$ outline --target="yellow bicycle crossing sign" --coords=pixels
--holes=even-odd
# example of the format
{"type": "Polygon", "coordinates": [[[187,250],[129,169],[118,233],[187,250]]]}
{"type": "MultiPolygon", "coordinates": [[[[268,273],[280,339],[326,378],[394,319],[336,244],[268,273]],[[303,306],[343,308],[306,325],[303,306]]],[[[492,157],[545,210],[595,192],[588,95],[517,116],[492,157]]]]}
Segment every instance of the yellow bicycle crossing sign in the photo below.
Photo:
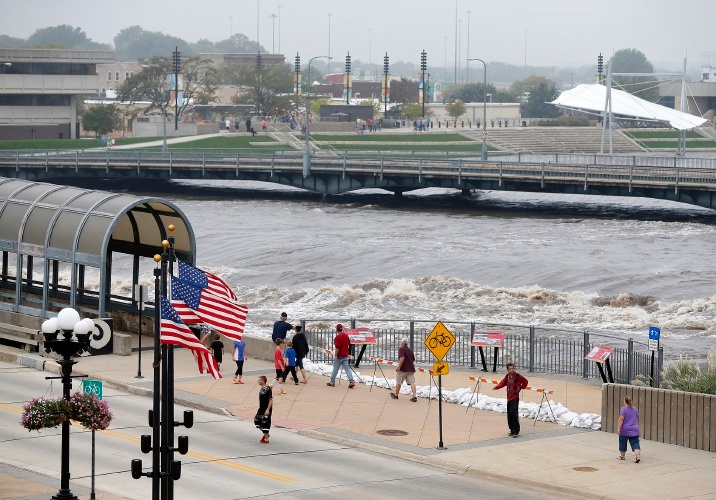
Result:
{"type": "Polygon", "coordinates": [[[426,346],[439,362],[442,360],[455,342],[455,338],[451,332],[445,327],[443,323],[439,321],[427,337],[424,342],[426,346]]]}

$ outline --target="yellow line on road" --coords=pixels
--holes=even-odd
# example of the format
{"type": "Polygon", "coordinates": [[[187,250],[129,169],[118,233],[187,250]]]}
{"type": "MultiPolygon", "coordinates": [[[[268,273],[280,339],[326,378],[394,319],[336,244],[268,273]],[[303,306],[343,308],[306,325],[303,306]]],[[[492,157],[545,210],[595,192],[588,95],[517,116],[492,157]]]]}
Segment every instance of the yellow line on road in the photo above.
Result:
{"type": "MultiPolygon", "coordinates": [[[[185,456],[231,468],[237,470],[281,482],[292,482],[297,480],[294,478],[271,472],[261,469],[245,465],[229,460],[197,452],[189,452],[185,456]]],[[[102,431],[97,431],[101,434],[139,444],[140,440],[138,437],[114,430],[109,429],[102,431]]],[[[17,413],[22,413],[22,407],[0,403],[0,410],[4,410],[17,413]]]]}

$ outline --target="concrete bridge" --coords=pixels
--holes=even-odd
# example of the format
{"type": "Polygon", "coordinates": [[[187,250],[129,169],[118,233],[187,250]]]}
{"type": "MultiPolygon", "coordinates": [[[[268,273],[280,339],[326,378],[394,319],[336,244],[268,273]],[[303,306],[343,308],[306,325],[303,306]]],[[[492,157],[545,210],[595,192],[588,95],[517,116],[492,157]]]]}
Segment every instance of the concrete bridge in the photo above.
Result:
{"type": "Polygon", "coordinates": [[[364,156],[313,156],[310,174],[304,177],[301,153],[287,152],[249,155],[227,151],[165,153],[137,150],[116,151],[28,152],[21,151],[0,153],[0,176],[42,181],[72,178],[169,180],[173,179],[208,180],[251,180],[287,185],[326,195],[342,193],[367,188],[381,188],[399,195],[407,191],[430,187],[453,188],[467,192],[472,189],[642,197],[669,200],[716,209],[716,166],[713,161],[692,158],[623,156],[574,155],[521,156],[518,161],[498,158],[483,162],[472,158],[428,159],[364,156]]]}

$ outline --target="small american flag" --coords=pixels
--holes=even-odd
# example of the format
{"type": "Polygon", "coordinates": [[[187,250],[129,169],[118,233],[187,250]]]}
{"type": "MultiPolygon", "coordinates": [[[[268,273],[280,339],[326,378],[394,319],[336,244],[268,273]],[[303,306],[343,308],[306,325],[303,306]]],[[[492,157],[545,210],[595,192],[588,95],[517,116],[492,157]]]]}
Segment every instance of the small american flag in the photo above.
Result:
{"type": "Polygon", "coordinates": [[[172,276],[172,295],[174,300],[180,300],[200,318],[202,322],[207,324],[226,336],[235,340],[243,335],[248,310],[246,306],[233,302],[226,298],[214,294],[193,284],[172,276]]]}
{"type": "Polygon", "coordinates": [[[194,267],[178,259],[179,278],[194,285],[207,290],[216,295],[228,298],[229,300],[238,301],[237,297],[229,285],[221,278],[215,275],[194,267]]]}
{"type": "Polygon", "coordinates": [[[163,296],[161,296],[161,305],[160,340],[162,344],[168,344],[180,346],[192,350],[197,360],[200,373],[204,373],[208,371],[214,378],[221,378],[216,361],[213,356],[188,327],[183,322],[168,300],[163,296]]]}

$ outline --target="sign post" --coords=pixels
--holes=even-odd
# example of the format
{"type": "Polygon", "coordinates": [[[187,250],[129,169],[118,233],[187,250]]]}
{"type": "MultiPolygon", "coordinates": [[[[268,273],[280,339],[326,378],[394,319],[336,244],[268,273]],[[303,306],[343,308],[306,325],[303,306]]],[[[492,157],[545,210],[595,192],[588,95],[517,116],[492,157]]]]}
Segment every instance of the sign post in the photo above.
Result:
{"type": "Polygon", "coordinates": [[[437,448],[439,450],[447,449],[443,444],[442,419],[442,399],[441,378],[443,373],[446,374],[449,372],[449,367],[447,362],[441,362],[455,342],[455,336],[439,321],[425,340],[424,343],[439,363],[434,364],[434,373],[438,375],[439,409],[439,444],[437,448]]]}
{"type": "Polygon", "coordinates": [[[137,301],[139,315],[138,328],[138,370],[135,378],[144,378],[141,374],[141,365],[142,343],[142,315],[145,305],[145,301],[147,297],[148,291],[147,285],[134,284],[134,300],[137,301]]]}
{"type": "Polygon", "coordinates": [[[494,347],[493,358],[493,372],[496,372],[499,348],[503,347],[504,343],[504,332],[500,331],[491,331],[483,332],[477,331],[472,334],[471,345],[478,347],[484,372],[487,371],[486,357],[482,347],[494,347]]]}
{"type": "MultiPolygon", "coordinates": [[[[95,380],[83,379],[82,384],[82,391],[96,396],[100,400],[102,400],[103,394],[103,385],[102,381],[95,380]]],[[[92,429],[91,440],[91,486],[90,499],[92,500],[96,499],[95,492],[95,429],[92,429]]]]}
{"type": "Polygon", "coordinates": [[[585,359],[594,361],[596,362],[602,379],[604,383],[613,383],[614,381],[609,359],[614,350],[614,346],[602,345],[595,345],[590,350],[585,357],[585,359]],[[605,374],[602,364],[606,366],[607,370],[607,374],[605,374]]]}
{"type": "Polygon", "coordinates": [[[654,388],[654,376],[655,356],[655,352],[659,350],[660,344],[660,327],[650,326],[648,336],[648,347],[651,352],[650,379],[650,386],[654,388]]]}

